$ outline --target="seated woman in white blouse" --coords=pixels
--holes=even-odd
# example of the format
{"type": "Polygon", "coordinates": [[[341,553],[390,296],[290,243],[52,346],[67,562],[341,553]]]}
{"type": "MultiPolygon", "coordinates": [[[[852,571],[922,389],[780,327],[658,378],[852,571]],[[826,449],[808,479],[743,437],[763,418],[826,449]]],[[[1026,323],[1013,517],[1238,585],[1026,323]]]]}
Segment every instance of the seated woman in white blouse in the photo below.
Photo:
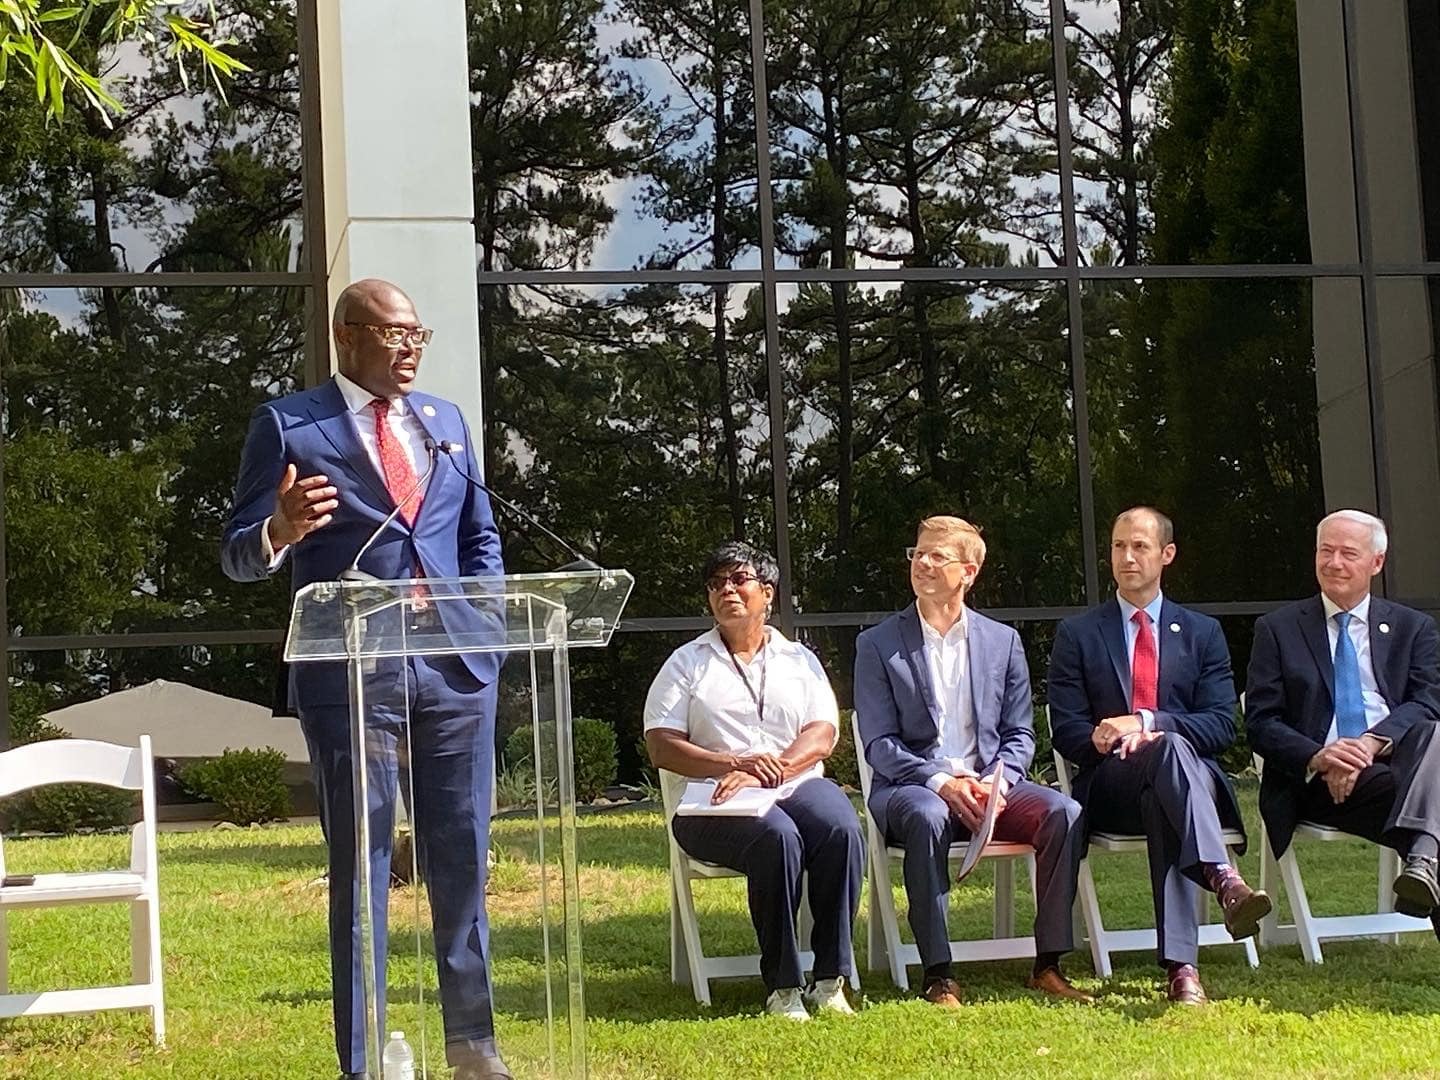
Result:
{"type": "Polygon", "coordinates": [[[683,778],[714,778],[713,803],[723,803],[745,788],[786,786],[786,792],[763,816],[680,815],[670,822],[677,843],[692,857],[741,871],[747,876],[749,908],[759,943],[767,1012],[807,1020],[807,1008],[851,1013],[842,987],[854,970],[852,927],[861,892],[863,850],[859,820],[849,800],[836,784],[824,778],[821,762],[832,753],[838,734],[838,708],[826,676],[814,654],[766,624],[779,574],[774,558],[740,541],[720,544],[707,558],[702,574],[716,626],[671,654],[649,689],[644,718],[646,747],[654,765],[679,777],[664,777],[668,786],[684,785],[683,778]],[[805,990],[795,920],[807,871],[812,915],[813,984],[805,990]]]}

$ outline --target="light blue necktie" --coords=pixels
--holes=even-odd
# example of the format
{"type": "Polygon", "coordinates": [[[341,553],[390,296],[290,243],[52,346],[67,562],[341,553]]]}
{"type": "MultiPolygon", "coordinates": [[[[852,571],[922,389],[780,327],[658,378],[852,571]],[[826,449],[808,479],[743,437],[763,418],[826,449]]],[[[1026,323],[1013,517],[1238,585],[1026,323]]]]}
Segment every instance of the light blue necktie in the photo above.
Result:
{"type": "Polygon", "coordinates": [[[1335,714],[1338,737],[1344,738],[1358,738],[1368,731],[1362,694],[1358,658],[1353,642],[1348,633],[1348,625],[1352,617],[1349,612],[1338,612],[1335,617],[1339,630],[1334,658],[1335,714]]]}

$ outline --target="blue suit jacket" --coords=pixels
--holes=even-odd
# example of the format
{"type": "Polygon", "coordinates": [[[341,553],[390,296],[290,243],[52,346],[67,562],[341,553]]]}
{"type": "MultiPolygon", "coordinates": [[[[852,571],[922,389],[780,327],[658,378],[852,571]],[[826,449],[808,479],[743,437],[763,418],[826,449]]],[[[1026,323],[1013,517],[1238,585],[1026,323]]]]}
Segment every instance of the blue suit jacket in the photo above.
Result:
{"type": "MultiPolygon", "coordinates": [[[[877,826],[886,833],[890,797],[899,786],[924,783],[938,770],[932,759],[939,750],[939,712],[924,652],[924,638],[918,611],[913,603],[857,637],[854,677],[854,701],[864,755],[874,771],[870,809],[877,826]]],[[[967,641],[974,716],[977,728],[980,772],[988,775],[1000,761],[1010,782],[1024,781],[1034,753],[1033,710],[1028,667],[1018,633],[1012,628],[971,610],[967,641]]]]}
{"type": "MultiPolygon", "coordinates": [[[[1155,730],[1183,735],[1209,766],[1216,779],[1221,820],[1240,826],[1242,821],[1233,787],[1216,758],[1235,742],[1234,714],[1236,698],[1228,648],[1218,621],[1165,599],[1157,629],[1160,642],[1155,730]]],[[[1077,768],[1072,794],[1084,806],[1095,770],[1103,759],[1090,739],[1099,720],[1132,712],[1129,657],[1118,599],[1114,598],[1060,624],[1052,651],[1048,677],[1048,700],[1054,747],[1077,768]]]]}
{"type": "MultiPolygon", "coordinates": [[[[287,464],[295,463],[300,478],[324,473],[338,489],[339,504],[330,523],[295,544],[288,554],[293,593],[309,583],[336,579],[395,505],[382,478],[365,451],[341,392],[333,379],[318,387],[263,404],[253,413],[243,453],[229,520],[221,542],[224,573],[236,581],[261,580],[271,573],[263,555],[260,531],[276,506],[276,491],[287,464]]],[[[431,439],[461,444],[464,453],[439,454],[413,529],[396,517],[361,560],[360,568],[382,579],[410,578],[417,562],[431,578],[503,574],[499,539],[487,498],[460,474],[459,467],[478,477],[482,474],[464,420],[455,404],[415,391],[406,400],[431,439]]],[[[300,708],[349,702],[344,663],[309,662],[290,665],[289,704],[300,708]]],[[[466,666],[483,685],[495,679],[501,659],[497,654],[465,654],[466,666]]]]}
{"type": "MultiPolygon", "coordinates": [[[[1318,595],[1271,612],[1257,621],[1248,675],[1245,709],[1247,739],[1265,761],[1259,804],[1275,853],[1283,855],[1291,840],[1299,815],[1298,804],[1310,758],[1324,746],[1334,712],[1334,672],[1322,601],[1318,595]]],[[[1379,690],[1391,713],[1372,730],[1381,737],[1396,741],[1415,723],[1440,721],[1440,635],[1431,616],[1379,597],[1371,597],[1369,613],[1371,663],[1379,690]]]]}

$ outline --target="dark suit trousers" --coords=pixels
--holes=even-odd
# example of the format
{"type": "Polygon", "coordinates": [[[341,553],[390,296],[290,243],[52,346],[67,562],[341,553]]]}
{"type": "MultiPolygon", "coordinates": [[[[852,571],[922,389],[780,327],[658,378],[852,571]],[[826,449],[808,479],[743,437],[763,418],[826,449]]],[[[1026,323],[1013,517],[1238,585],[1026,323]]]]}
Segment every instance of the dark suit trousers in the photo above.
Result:
{"type": "MultiPolygon", "coordinates": [[[[1053,789],[1026,780],[1012,785],[996,824],[995,840],[1031,844],[1036,848],[1037,908],[1034,932],[1038,952],[1064,953],[1073,949],[1073,911],[1079,862],[1083,854],[1081,810],[1077,803],[1053,789]]],[[[968,838],[969,833],[940,796],[921,785],[905,785],[890,795],[888,814],[890,834],[886,842],[905,848],[904,875],[908,904],[908,918],[924,968],[951,962],[947,914],[950,885],[948,853],[952,843],[968,838]]]]}
{"type": "Polygon", "coordinates": [[[1146,835],[1157,932],[1158,962],[1195,963],[1198,957],[1197,909],[1205,864],[1227,863],[1230,857],[1224,843],[1214,776],[1184,735],[1169,732],[1123,760],[1113,754],[1096,767],[1088,789],[1086,812],[1090,830],[1146,835]]]}
{"type": "Polygon", "coordinates": [[[861,894],[864,856],[859,820],[849,800],[836,784],[821,777],[803,782],[762,817],[738,817],[699,815],[675,816],[672,831],[681,848],[692,857],[742,872],[747,879],[749,909],[760,949],[761,976],[767,991],[804,986],[796,922],[802,891],[802,876],[808,874],[809,902],[814,921],[811,938],[815,980],[851,976],[855,971],[851,933],[861,894]]]}
{"type": "Polygon", "coordinates": [[[1305,787],[1300,804],[1301,817],[1385,845],[1406,854],[1415,833],[1422,832],[1440,839],[1440,740],[1436,724],[1423,722],[1413,725],[1393,746],[1389,757],[1362,770],[1349,797],[1342,804],[1333,803],[1323,777],[1317,776],[1305,787]]]}
{"type": "MultiPolygon", "coordinates": [[[[410,773],[413,779],[413,820],[422,877],[427,882],[447,1053],[451,1065],[494,1052],[485,898],[496,686],[480,687],[459,657],[431,657],[410,660],[410,773]]],[[[329,923],[336,1046],[342,1072],[362,1072],[366,1067],[364,1000],[360,972],[359,891],[356,858],[348,707],[322,707],[304,710],[301,719],[313,764],[329,854],[330,907],[329,923]]],[[[383,1014],[389,880],[396,785],[406,751],[401,704],[394,697],[371,704],[367,754],[371,843],[372,906],[378,990],[383,1014]]]]}

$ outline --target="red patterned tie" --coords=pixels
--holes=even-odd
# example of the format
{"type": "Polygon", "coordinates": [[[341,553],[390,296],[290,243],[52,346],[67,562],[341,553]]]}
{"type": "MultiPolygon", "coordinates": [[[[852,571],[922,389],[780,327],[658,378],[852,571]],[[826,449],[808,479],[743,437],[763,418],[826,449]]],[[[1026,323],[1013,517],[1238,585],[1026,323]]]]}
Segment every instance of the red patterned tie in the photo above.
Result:
{"type": "Polygon", "coordinates": [[[413,467],[388,425],[388,416],[391,406],[388,400],[378,397],[371,404],[375,419],[376,445],[387,490],[397,505],[406,495],[410,494],[399,514],[408,526],[412,526],[420,510],[424,494],[416,488],[417,476],[413,467]]]}
{"type": "Polygon", "coordinates": [[[1136,611],[1132,617],[1138,629],[1134,647],[1132,666],[1132,711],[1137,712],[1141,709],[1155,710],[1157,706],[1158,660],[1154,637],[1150,629],[1151,621],[1146,611],[1141,609],[1136,611]]]}

